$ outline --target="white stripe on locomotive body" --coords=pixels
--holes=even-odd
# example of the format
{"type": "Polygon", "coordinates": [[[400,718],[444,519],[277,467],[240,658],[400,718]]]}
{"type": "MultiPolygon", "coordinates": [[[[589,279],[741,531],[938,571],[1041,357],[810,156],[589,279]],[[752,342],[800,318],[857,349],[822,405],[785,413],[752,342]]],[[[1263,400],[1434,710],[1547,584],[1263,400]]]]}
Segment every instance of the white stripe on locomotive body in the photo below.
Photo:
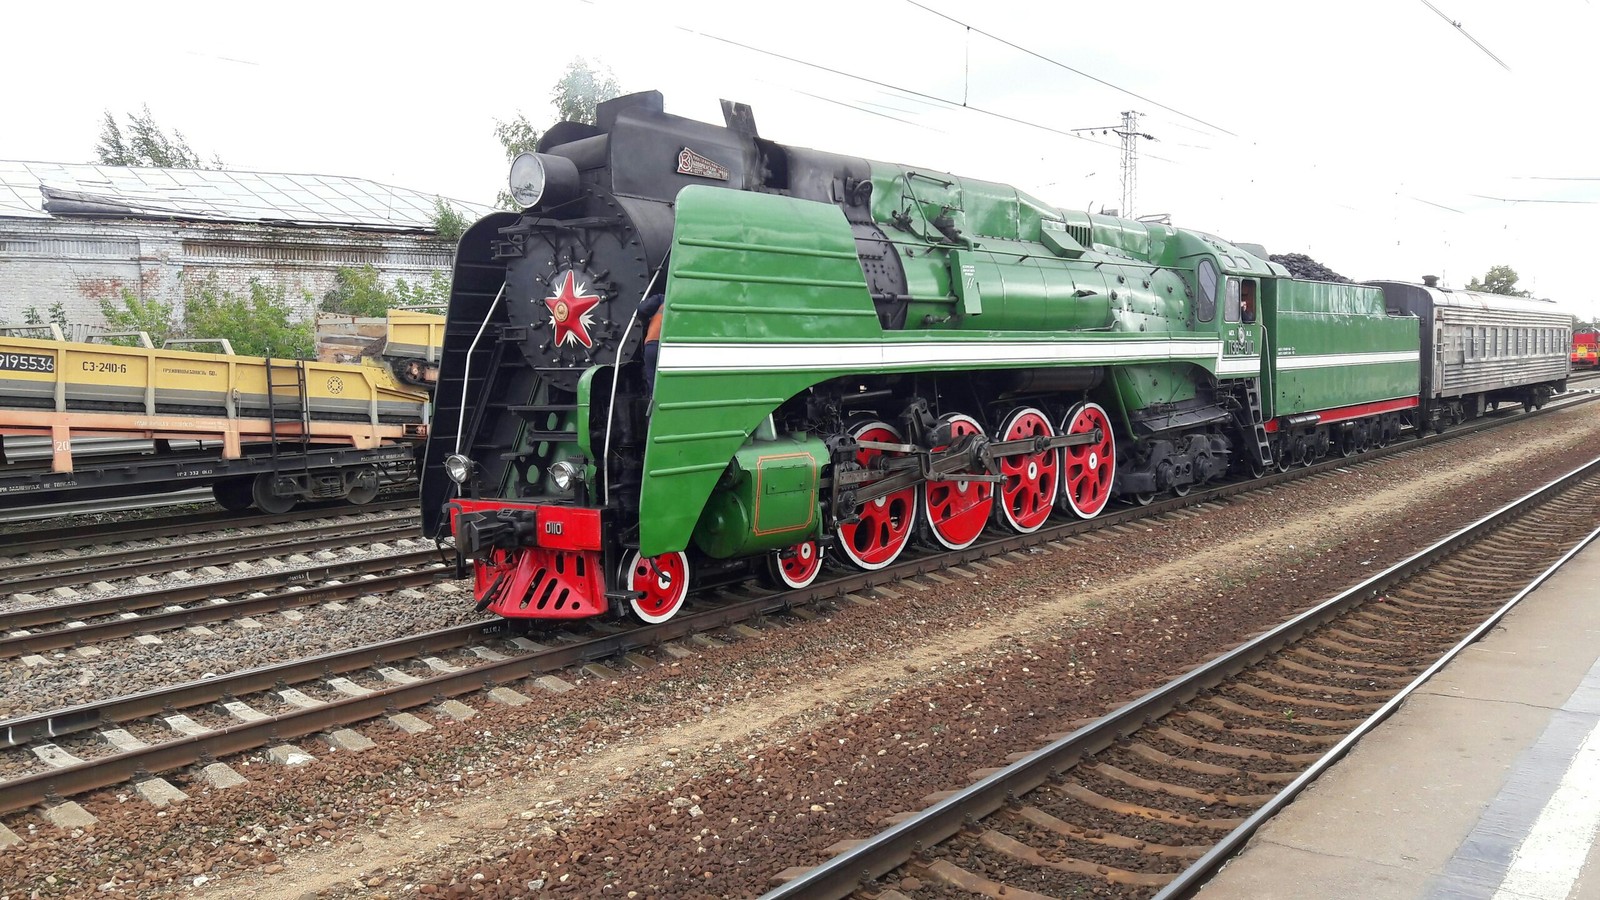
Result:
{"type": "Polygon", "coordinates": [[[1366,353],[1311,355],[1302,356],[1290,355],[1278,357],[1277,366],[1280,371],[1285,370],[1399,363],[1408,362],[1415,363],[1419,362],[1419,353],[1414,351],[1368,352],[1366,353]]]}
{"type": "Polygon", "coordinates": [[[985,364],[1004,365],[1049,363],[1188,362],[1215,361],[1221,354],[1221,341],[1155,341],[1035,342],[966,342],[765,344],[674,343],[662,341],[658,366],[661,371],[706,372],[797,370],[894,370],[953,364],[985,364]]]}
{"type": "MultiPolygon", "coordinates": [[[[694,373],[801,370],[893,370],[953,364],[1021,365],[1057,362],[1087,364],[1095,363],[1180,362],[1211,363],[1218,375],[1252,375],[1260,372],[1259,356],[1222,357],[1220,341],[1141,341],[1041,343],[971,342],[768,344],[673,343],[662,341],[658,367],[663,371],[694,373]]],[[[1279,357],[1279,370],[1418,362],[1416,352],[1400,351],[1279,357]]]]}

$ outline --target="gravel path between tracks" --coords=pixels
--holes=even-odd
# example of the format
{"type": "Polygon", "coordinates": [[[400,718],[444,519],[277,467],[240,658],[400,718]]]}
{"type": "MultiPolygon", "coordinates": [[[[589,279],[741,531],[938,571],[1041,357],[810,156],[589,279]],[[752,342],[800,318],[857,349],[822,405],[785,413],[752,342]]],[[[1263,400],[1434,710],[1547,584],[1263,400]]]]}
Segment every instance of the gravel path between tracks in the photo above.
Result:
{"type": "Polygon", "coordinates": [[[458,724],[424,710],[435,730],[407,738],[376,724],[361,729],[379,745],[362,754],[312,752],[324,758],[299,769],[237,763],[250,784],[215,793],[178,778],[194,799],[162,812],[108,790],[79,800],[102,820],[88,832],[56,832],[31,813],[6,819],[27,843],[0,854],[0,898],[97,891],[143,895],[185,891],[225,897],[378,896],[753,896],[784,866],[819,863],[828,844],[876,831],[884,815],[919,807],[926,793],[960,785],[969,769],[992,765],[1167,679],[1589,459],[1600,439],[1600,415],[1582,406],[1329,478],[1308,480],[1148,525],[1125,526],[1071,540],[1067,549],[946,573],[924,591],[902,586],[868,606],[846,604],[816,622],[773,623],[761,635],[610,681],[584,677],[576,690],[512,708],[468,696],[481,715],[458,724]]]}

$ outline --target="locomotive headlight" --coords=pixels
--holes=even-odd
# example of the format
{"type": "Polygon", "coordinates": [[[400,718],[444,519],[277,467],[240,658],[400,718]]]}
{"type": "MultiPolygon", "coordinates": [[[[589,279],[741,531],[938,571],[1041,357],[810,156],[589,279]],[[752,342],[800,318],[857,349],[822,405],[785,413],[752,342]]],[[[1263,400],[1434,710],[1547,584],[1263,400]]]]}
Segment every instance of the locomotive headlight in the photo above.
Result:
{"type": "Polygon", "coordinates": [[[534,152],[522,152],[513,160],[508,178],[510,193],[518,208],[526,210],[542,203],[547,207],[564,203],[577,197],[579,190],[579,175],[575,162],[564,157],[534,152]]]}
{"type": "Polygon", "coordinates": [[[558,460],[549,467],[549,474],[556,487],[563,492],[570,490],[579,478],[579,471],[574,464],[566,460],[558,460]]]}
{"type": "Polygon", "coordinates": [[[536,205],[544,194],[546,183],[545,168],[537,153],[522,152],[512,161],[509,177],[509,187],[512,198],[520,208],[527,209],[536,205]]]}
{"type": "Polygon", "coordinates": [[[452,481],[460,485],[465,485],[472,475],[474,464],[469,457],[459,454],[452,454],[444,460],[443,467],[447,476],[452,481]]]}

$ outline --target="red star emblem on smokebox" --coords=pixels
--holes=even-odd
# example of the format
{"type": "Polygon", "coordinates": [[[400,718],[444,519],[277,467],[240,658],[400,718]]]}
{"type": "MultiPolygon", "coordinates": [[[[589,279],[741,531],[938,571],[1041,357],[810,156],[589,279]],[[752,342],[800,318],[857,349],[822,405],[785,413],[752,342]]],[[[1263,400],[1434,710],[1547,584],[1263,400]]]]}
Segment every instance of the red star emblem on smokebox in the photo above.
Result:
{"type": "Polygon", "coordinates": [[[589,331],[590,322],[586,320],[587,313],[602,300],[598,295],[581,293],[582,287],[576,283],[574,274],[570,269],[565,274],[556,293],[544,300],[551,313],[554,332],[554,346],[561,347],[570,339],[587,348],[593,348],[593,339],[589,331]]]}

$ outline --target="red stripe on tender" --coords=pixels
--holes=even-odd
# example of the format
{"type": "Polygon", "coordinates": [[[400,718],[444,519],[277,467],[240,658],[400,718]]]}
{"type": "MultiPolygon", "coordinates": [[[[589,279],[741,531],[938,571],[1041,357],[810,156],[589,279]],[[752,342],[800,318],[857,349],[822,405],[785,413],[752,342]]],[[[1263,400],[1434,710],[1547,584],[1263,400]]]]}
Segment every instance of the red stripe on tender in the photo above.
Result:
{"type": "MultiPolygon", "coordinates": [[[[1415,408],[1420,404],[1417,397],[1405,397],[1395,399],[1318,411],[1310,411],[1296,415],[1316,414],[1319,418],[1317,424],[1324,424],[1362,418],[1405,409],[1415,408]]],[[[1265,424],[1265,429],[1268,433],[1279,431],[1279,419],[1272,419],[1265,424]]]]}

